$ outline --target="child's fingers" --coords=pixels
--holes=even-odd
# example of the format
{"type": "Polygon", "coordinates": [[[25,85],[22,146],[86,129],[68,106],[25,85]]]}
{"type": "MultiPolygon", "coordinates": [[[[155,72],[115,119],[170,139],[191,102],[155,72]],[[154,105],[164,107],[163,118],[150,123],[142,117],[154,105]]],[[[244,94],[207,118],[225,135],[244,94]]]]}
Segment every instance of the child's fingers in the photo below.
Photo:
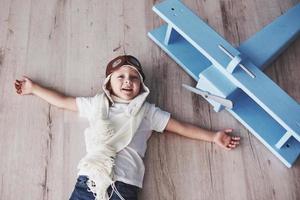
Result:
{"type": "Polygon", "coordinates": [[[16,89],[23,87],[24,86],[23,82],[24,84],[24,81],[17,80],[16,79],[15,84],[16,89]]]}
{"type": "Polygon", "coordinates": [[[234,141],[232,140],[231,139],[230,144],[237,145],[239,144],[239,141],[234,141]]]}
{"type": "Polygon", "coordinates": [[[234,144],[229,144],[227,146],[231,149],[233,149],[238,145],[234,144]]]}
{"type": "Polygon", "coordinates": [[[227,128],[229,129],[225,129],[224,132],[226,133],[230,133],[234,130],[231,128],[227,128]]]}
{"type": "Polygon", "coordinates": [[[233,136],[232,135],[231,140],[238,141],[240,140],[240,137],[238,136],[233,136]]]}
{"type": "Polygon", "coordinates": [[[21,80],[16,79],[15,82],[20,83],[26,82],[25,81],[25,79],[21,79],[21,80]]]}
{"type": "Polygon", "coordinates": [[[226,145],[224,145],[224,148],[227,150],[231,150],[235,148],[239,145],[239,141],[236,141],[232,140],[226,145]]]}
{"type": "Polygon", "coordinates": [[[21,90],[22,88],[22,86],[20,85],[15,84],[15,89],[17,90],[21,90]]]}
{"type": "Polygon", "coordinates": [[[17,82],[15,82],[14,84],[15,86],[19,86],[23,83],[17,82]]]}
{"type": "Polygon", "coordinates": [[[231,150],[232,148],[231,149],[228,145],[223,147],[225,148],[223,149],[227,150],[231,150]]]}
{"type": "Polygon", "coordinates": [[[231,140],[230,143],[235,144],[237,144],[241,141],[237,140],[231,140]]]}
{"type": "Polygon", "coordinates": [[[21,88],[22,87],[16,86],[15,85],[16,90],[20,90],[21,88]]]}
{"type": "Polygon", "coordinates": [[[16,79],[15,85],[14,83],[16,91],[19,95],[20,94],[22,93],[22,85],[19,81],[18,83],[16,79]]]}

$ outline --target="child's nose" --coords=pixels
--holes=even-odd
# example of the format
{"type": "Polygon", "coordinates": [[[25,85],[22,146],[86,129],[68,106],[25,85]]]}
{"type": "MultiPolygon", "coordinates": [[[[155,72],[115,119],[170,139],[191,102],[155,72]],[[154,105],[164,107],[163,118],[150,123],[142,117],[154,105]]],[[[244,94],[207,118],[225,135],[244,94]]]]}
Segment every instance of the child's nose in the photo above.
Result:
{"type": "Polygon", "coordinates": [[[129,84],[131,81],[130,79],[125,79],[125,83],[129,84]]]}

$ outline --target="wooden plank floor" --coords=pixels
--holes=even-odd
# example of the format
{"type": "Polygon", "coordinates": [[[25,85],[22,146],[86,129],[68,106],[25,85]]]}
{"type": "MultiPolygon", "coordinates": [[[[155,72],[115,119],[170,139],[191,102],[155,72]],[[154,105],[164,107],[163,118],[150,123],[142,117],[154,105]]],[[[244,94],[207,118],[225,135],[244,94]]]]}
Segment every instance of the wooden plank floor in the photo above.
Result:
{"type": "MultiPolygon", "coordinates": [[[[0,189],[0,200],[22,199],[27,200],[59,200],[68,199],[76,180],[76,165],[85,152],[83,131],[88,124],[74,113],[56,108],[33,96],[21,97],[15,94],[13,84],[14,80],[24,74],[41,84],[72,96],[86,96],[93,95],[99,91],[103,80],[106,63],[114,56],[125,53],[137,56],[142,62],[146,75],[146,82],[151,90],[149,101],[172,113],[173,117],[214,130],[230,127],[234,128],[236,134],[242,136],[242,145],[231,153],[209,143],[195,141],[171,134],[155,134],[151,137],[145,159],[146,171],[143,190],[139,192],[139,199],[152,200],[204,200],[208,199],[229,200],[293,200],[300,199],[300,161],[291,169],[287,168],[237,121],[226,112],[214,113],[211,107],[202,99],[182,89],[181,84],[196,84],[187,74],[146,36],[147,32],[163,23],[150,9],[157,1],[143,0],[51,0],[0,0],[0,170],[1,174],[0,189]]],[[[233,44],[238,45],[300,0],[261,0],[257,1],[247,0],[183,0],[186,4],[233,44]]],[[[300,40],[298,39],[265,72],[295,99],[300,103],[300,40]]]]}

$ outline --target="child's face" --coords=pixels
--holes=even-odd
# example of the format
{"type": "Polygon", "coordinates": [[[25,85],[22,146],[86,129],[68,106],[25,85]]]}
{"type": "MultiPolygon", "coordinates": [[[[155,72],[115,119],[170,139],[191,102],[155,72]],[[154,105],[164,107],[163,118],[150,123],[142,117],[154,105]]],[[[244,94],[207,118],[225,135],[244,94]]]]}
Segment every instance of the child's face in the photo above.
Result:
{"type": "Polygon", "coordinates": [[[130,100],[134,98],[139,94],[140,90],[141,82],[140,77],[137,71],[128,66],[125,65],[120,68],[112,73],[110,81],[110,84],[113,94],[124,100],[130,100]]]}

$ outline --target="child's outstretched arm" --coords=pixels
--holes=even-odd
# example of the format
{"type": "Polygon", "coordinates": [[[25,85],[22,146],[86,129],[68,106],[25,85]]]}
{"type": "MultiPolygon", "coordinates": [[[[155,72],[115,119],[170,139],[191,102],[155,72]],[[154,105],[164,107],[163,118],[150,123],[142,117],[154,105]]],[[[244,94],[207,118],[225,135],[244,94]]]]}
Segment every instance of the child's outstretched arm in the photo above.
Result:
{"type": "Polygon", "coordinates": [[[202,140],[216,143],[218,145],[227,150],[230,150],[236,148],[239,144],[240,137],[236,136],[231,136],[228,134],[232,132],[232,129],[226,129],[222,131],[212,132],[187,123],[180,122],[174,119],[170,118],[170,119],[166,127],[166,130],[192,139],[202,140]]]}
{"type": "Polygon", "coordinates": [[[73,97],[68,97],[53,90],[52,90],[45,88],[29,79],[28,77],[24,76],[23,75],[23,79],[15,81],[15,85],[16,91],[19,95],[28,95],[32,94],[37,96],[43,99],[49,103],[60,108],[61,108],[73,111],[77,111],[77,107],[75,98],[73,97]]]}

